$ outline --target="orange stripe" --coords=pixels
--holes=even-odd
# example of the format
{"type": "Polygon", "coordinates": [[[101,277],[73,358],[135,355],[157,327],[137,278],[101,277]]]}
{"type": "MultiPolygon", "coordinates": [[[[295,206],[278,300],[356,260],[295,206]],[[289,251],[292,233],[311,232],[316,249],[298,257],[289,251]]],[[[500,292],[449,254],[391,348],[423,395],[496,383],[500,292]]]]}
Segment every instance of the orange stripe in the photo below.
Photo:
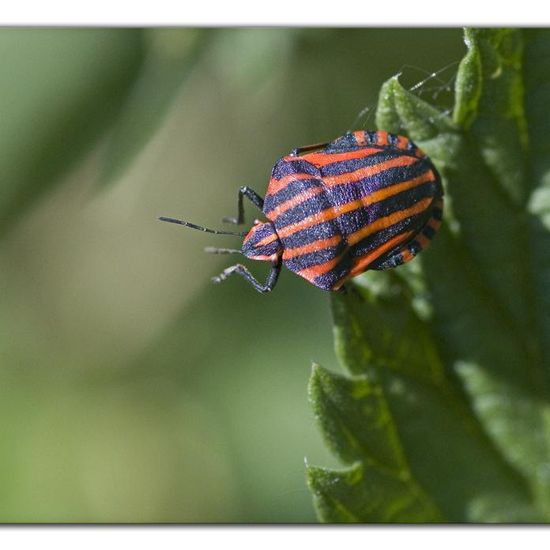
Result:
{"type": "Polygon", "coordinates": [[[302,180],[313,179],[319,176],[303,173],[297,173],[288,175],[280,179],[276,179],[272,178],[269,183],[267,191],[267,195],[272,195],[279,191],[283,189],[291,182],[297,180],[302,180]]]}
{"type": "Polygon", "coordinates": [[[373,176],[391,168],[409,166],[419,161],[417,158],[412,156],[399,156],[384,162],[371,166],[366,167],[350,172],[345,173],[337,176],[328,176],[323,178],[323,183],[328,186],[332,186],[344,183],[353,183],[367,177],[373,176]]]}
{"type": "Polygon", "coordinates": [[[383,254],[398,245],[408,240],[415,233],[412,231],[407,231],[396,236],[385,243],[370,253],[359,258],[352,269],[349,274],[337,283],[334,288],[336,290],[341,287],[345,281],[358,275],[365,271],[371,263],[383,254]]]}
{"type": "Polygon", "coordinates": [[[429,245],[430,241],[432,240],[422,233],[420,233],[415,239],[418,243],[420,245],[421,249],[423,249],[429,245]]]}
{"type": "MultiPolygon", "coordinates": [[[[282,228],[278,231],[279,237],[287,237],[297,232],[314,226],[333,219],[339,216],[341,214],[346,212],[343,209],[348,205],[344,205],[338,212],[332,207],[328,208],[310,216],[299,222],[294,223],[282,228]]],[[[352,204],[351,211],[358,207],[354,204],[358,201],[355,201],[347,204],[352,204]]]]}
{"type": "MultiPolygon", "coordinates": [[[[424,210],[432,200],[430,197],[421,201],[414,206],[408,209],[402,210],[380,219],[365,228],[350,235],[347,240],[350,245],[355,244],[367,236],[377,231],[382,228],[388,227],[424,210]]],[[[307,268],[298,272],[302,276],[308,280],[312,280],[319,276],[328,272],[338,264],[347,252],[347,250],[341,254],[328,262],[307,268]]],[[[380,254],[389,249],[398,242],[398,237],[403,238],[404,233],[387,242],[372,253],[380,252],[380,254]]],[[[344,279],[337,284],[340,285],[346,280],[344,279]]],[[[333,288],[337,290],[337,285],[333,288]]]]}
{"type": "Polygon", "coordinates": [[[248,241],[251,237],[253,237],[258,228],[258,225],[253,225],[250,229],[247,235],[244,237],[243,242],[244,243],[248,241]]]}
{"type": "Polygon", "coordinates": [[[356,140],[359,145],[366,145],[365,132],[363,131],[354,131],[353,134],[356,140]]]}
{"type": "Polygon", "coordinates": [[[441,221],[434,218],[430,218],[432,219],[428,220],[427,225],[428,226],[434,230],[437,231],[440,227],[442,222],[441,221]]]}
{"type": "MultiPolygon", "coordinates": [[[[394,146],[395,147],[404,151],[407,151],[409,139],[401,135],[397,135],[397,140],[394,146]]],[[[376,131],[377,139],[377,144],[384,145],[389,144],[388,139],[388,132],[384,131],[376,131]]],[[[365,137],[363,131],[357,131],[353,133],[358,143],[365,143],[365,137]]]]}
{"type": "Polygon", "coordinates": [[[256,242],[255,248],[265,246],[272,243],[278,239],[278,237],[276,233],[275,232],[270,234],[266,237],[257,243],[256,242]]]}
{"type": "Polygon", "coordinates": [[[410,142],[408,138],[402,136],[398,136],[398,138],[396,146],[400,149],[406,151],[410,142]]]}
{"type": "MultiPolygon", "coordinates": [[[[417,146],[414,152],[409,150],[408,148],[410,141],[407,137],[397,135],[397,142],[393,146],[397,148],[402,150],[407,153],[411,156],[414,156],[420,159],[426,156],[424,152],[417,146]]],[[[389,145],[388,138],[388,132],[382,131],[377,131],[377,144],[382,146],[389,145]]],[[[363,132],[354,132],[355,137],[358,141],[363,138],[359,135],[363,132]]]]}
{"type": "MultiPolygon", "coordinates": [[[[378,220],[358,231],[348,236],[347,241],[349,245],[353,245],[357,243],[367,236],[376,232],[381,229],[388,227],[425,210],[432,201],[432,197],[428,197],[410,208],[399,211],[378,220]]],[[[309,280],[324,274],[331,270],[340,262],[346,251],[328,262],[307,268],[298,272],[302,276],[309,280]]]]}
{"type": "Polygon", "coordinates": [[[364,158],[381,152],[381,148],[365,148],[354,151],[339,153],[327,153],[321,152],[304,155],[301,159],[311,163],[318,167],[322,167],[336,162],[364,158]]]}
{"type": "MultiPolygon", "coordinates": [[[[383,146],[389,144],[388,139],[388,132],[381,130],[376,131],[377,140],[377,144],[383,146]]],[[[354,131],[353,134],[357,142],[361,144],[365,143],[365,131],[354,131]]],[[[397,137],[407,141],[408,144],[408,139],[401,136],[397,137]]]]}
{"type": "Polygon", "coordinates": [[[433,171],[429,170],[419,176],[403,182],[386,187],[366,196],[363,200],[365,206],[384,200],[389,197],[413,188],[423,183],[434,181],[434,176],[433,171]]]}
{"type": "Polygon", "coordinates": [[[298,247],[290,249],[286,249],[283,253],[283,259],[287,260],[305,254],[329,247],[334,246],[340,243],[342,239],[340,235],[336,235],[326,239],[318,240],[308,244],[298,247]]]}
{"type": "Polygon", "coordinates": [[[378,219],[374,222],[355,232],[350,234],[347,238],[347,242],[351,245],[358,243],[366,237],[382,229],[384,229],[402,221],[407,218],[415,215],[427,210],[433,199],[429,197],[420,201],[410,208],[400,210],[389,215],[378,219]]]}
{"type": "Polygon", "coordinates": [[[401,252],[402,259],[403,263],[405,263],[413,259],[415,255],[412,254],[409,250],[405,248],[401,252]]]}
{"type": "Polygon", "coordinates": [[[317,277],[324,274],[328,272],[336,266],[342,259],[346,252],[346,251],[341,254],[333,259],[327,262],[304,269],[297,272],[299,275],[311,281],[317,277]]]}
{"type": "MultiPolygon", "coordinates": [[[[393,167],[410,165],[417,161],[417,157],[411,156],[398,157],[371,167],[366,167],[353,172],[346,173],[339,176],[327,177],[323,178],[324,183],[328,185],[336,185],[340,183],[350,183],[356,180],[376,174],[393,167]]],[[[313,153],[298,157],[294,156],[283,157],[285,161],[292,161],[305,160],[319,168],[335,162],[369,157],[381,151],[379,148],[367,148],[352,152],[338,153],[313,153]]],[[[272,195],[283,189],[292,181],[297,180],[312,179],[320,176],[303,173],[291,174],[280,179],[272,178],[268,186],[267,195],[272,195]]],[[[406,138],[402,138],[407,142],[406,138]]]]}
{"type": "Polygon", "coordinates": [[[385,131],[377,131],[377,144],[385,146],[386,145],[388,145],[388,133],[385,131]]]}
{"type": "Polygon", "coordinates": [[[442,210],[443,208],[444,202],[443,197],[439,197],[435,200],[434,204],[434,208],[438,208],[442,210]]]}
{"type": "Polygon", "coordinates": [[[414,231],[407,231],[400,234],[391,239],[367,255],[362,257],[360,260],[354,267],[350,273],[350,278],[362,272],[366,266],[367,266],[382,255],[390,250],[399,244],[406,242],[409,238],[413,236],[414,231]]]}
{"type": "Polygon", "coordinates": [[[286,237],[296,232],[333,219],[341,215],[352,211],[362,207],[366,207],[385,199],[393,195],[431,180],[429,176],[433,176],[431,170],[417,177],[402,183],[393,185],[375,192],[360,199],[345,204],[338,207],[331,207],[312,215],[301,221],[282,228],[278,231],[279,237],[286,237]]]}
{"type": "Polygon", "coordinates": [[[261,255],[249,256],[250,259],[262,261],[270,261],[274,262],[277,258],[277,254],[272,254],[274,255],[261,255]]]}
{"type": "Polygon", "coordinates": [[[308,200],[314,196],[324,191],[323,187],[319,186],[320,187],[311,188],[304,191],[298,194],[284,202],[280,204],[272,210],[271,210],[265,214],[269,219],[273,221],[279,216],[283,213],[292,208],[308,200]]]}

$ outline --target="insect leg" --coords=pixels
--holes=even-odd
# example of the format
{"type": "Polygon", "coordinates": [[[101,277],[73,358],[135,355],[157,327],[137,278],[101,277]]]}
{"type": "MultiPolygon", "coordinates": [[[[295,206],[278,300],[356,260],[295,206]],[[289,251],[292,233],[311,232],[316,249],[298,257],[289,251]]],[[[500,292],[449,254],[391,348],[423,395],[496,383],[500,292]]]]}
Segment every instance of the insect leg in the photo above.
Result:
{"type": "Polygon", "coordinates": [[[216,247],[205,247],[204,250],[206,253],[217,254],[242,254],[242,251],[237,249],[220,248],[216,247]]]}
{"type": "Polygon", "coordinates": [[[239,189],[238,194],[238,213],[237,217],[227,217],[223,218],[223,222],[230,223],[240,225],[244,223],[244,211],[243,198],[245,197],[249,199],[259,210],[263,210],[264,199],[257,194],[254,190],[246,186],[244,186],[239,189]]]}
{"type": "Polygon", "coordinates": [[[219,283],[223,281],[228,277],[234,273],[238,274],[247,280],[258,292],[265,293],[272,291],[276,284],[281,270],[281,262],[279,261],[273,264],[265,284],[260,283],[243,265],[239,264],[230,267],[226,269],[219,275],[211,279],[215,283],[219,283]]]}

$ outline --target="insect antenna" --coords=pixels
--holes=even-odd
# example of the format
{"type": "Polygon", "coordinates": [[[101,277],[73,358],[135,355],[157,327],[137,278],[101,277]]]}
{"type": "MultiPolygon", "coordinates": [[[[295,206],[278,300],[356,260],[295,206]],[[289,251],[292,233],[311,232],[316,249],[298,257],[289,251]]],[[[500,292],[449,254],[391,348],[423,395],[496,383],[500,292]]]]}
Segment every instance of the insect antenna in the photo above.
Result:
{"type": "Polygon", "coordinates": [[[242,254],[242,251],[237,249],[220,248],[212,247],[205,247],[204,250],[205,252],[215,254],[242,254]]]}
{"type": "Polygon", "coordinates": [[[348,132],[353,130],[358,127],[363,127],[368,121],[372,113],[374,106],[372,105],[368,105],[363,108],[355,118],[348,132]]]}
{"type": "Polygon", "coordinates": [[[211,229],[182,220],[163,216],[158,218],[161,221],[172,223],[180,225],[205,232],[220,235],[231,235],[235,236],[244,237],[247,233],[237,232],[232,232],[228,231],[218,230],[211,229]]]}

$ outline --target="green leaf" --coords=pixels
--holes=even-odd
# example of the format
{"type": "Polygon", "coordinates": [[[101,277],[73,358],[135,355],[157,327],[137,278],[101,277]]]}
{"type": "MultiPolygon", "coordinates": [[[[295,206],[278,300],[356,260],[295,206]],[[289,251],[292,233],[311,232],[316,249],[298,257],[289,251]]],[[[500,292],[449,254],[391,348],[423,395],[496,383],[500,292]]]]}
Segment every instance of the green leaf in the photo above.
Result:
{"type": "Polygon", "coordinates": [[[5,231],[10,223],[14,221],[59,179],[89,148],[109,126],[117,115],[140,68],[143,59],[142,32],[138,30],[94,29],[1,29],[0,34],[1,67],[0,112],[2,116],[2,131],[0,135],[0,175],[3,190],[0,196],[0,229],[5,231]]]}
{"type": "MultiPolygon", "coordinates": [[[[491,512],[494,517],[503,517],[496,504],[501,501],[515,502],[517,510],[529,510],[528,493],[523,481],[498,454],[471,413],[462,395],[458,393],[445,373],[428,322],[420,320],[407,301],[407,290],[395,282],[391,292],[376,293],[366,290],[350,290],[346,296],[333,299],[337,352],[346,368],[356,376],[350,379],[333,375],[319,368],[315,368],[310,383],[310,398],[326,441],[341,460],[349,463],[360,461],[365,472],[375,471],[393,479],[401,479],[402,499],[408,501],[411,494],[421,495],[426,511],[424,519],[418,517],[413,521],[436,521],[433,510],[437,510],[438,521],[480,521],[475,515],[475,503],[480,499],[496,502],[491,512]]],[[[372,509],[367,516],[355,515],[360,521],[386,522],[385,509],[378,509],[378,516],[372,509]]],[[[324,499],[330,497],[330,485],[323,490],[324,499]]],[[[341,504],[346,502],[341,493],[337,498],[341,504]]],[[[316,507],[321,510],[321,504],[316,497],[316,507]]]]}
{"type": "MultiPolygon", "coordinates": [[[[550,521],[550,358],[550,123],[545,111],[550,93],[550,31],[546,30],[465,30],[468,51],[459,67],[456,81],[455,108],[451,118],[403,88],[395,77],[382,86],[377,117],[378,127],[410,136],[432,158],[444,180],[446,205],[443,225],[430,248],[414,261],[391,272],[369,273],[359,279],[345,297],[333,297],[336,348],[343,365],[355,378],[321,383],[313,376],[311,398],[325,438],[336,454],[345,462],[353,461],[354,476],[317,468],[308,474],[321,520],[334,521],[387,521],[387,509],[407,499],[407,489],[382,482],[364,482],[370,470],[379,464],[405,474],[447,522],[550,521]],[[382,503],[374,513],[367,505],[370,497],[382,503]],[[349,475],[358,480],[351,488],[345,485],[349,475]],[[312,484],[311,475],[319,477],[317,485],[312,484]]],[[[409,511],[410,517],[398,521],[418,521],[418,514],[409,511]]],[[[422,521],[435,521],[425,509],[422,521]]]]}
{"type": "Polygon", "coordinates": [[[285,65],[291,57],[294,46],[302,33],[299,29],[186,29],[150,29],[145,31],[146,55],[143,68],[114,127],[105,151],[101,183],[108,184],[119,178],[152,138],[165,119],[174,103],[176,108],[186,108],[178,106],[178,96],[199,61],[223,80],[226,92],[249,96],[252,102],[255,95],[249,92],[264,84],[271,75],[271,64],[285,65]],[[271,63],[266,63],[266,59],[272,59],[271,63]]]}
{"type": "Polygon", "coordinates": [[[525,159],[523,153],[528,143],[527,126],[524,112],[522,66],[523,42],[522,31],[515,29],[495,29],[491,30],[469,29],[465,31],[465,40],[469,48],[469,54],[461,64],[457,78],[457,92],[454,119],[468,129],[482,155],[485,165],[511,201],[520,205],[526,196],[525,181],[525,159]]]}
{"type": "Polygon", "coordinates": [[[451,120],[437,109],[404,89],[399,82],[398,77],[394,77],[384,84],[379,95],[379,105],[377,111],[377,125],[396,132],[409,126],[414,123],[418,133],[417,142],[423,142],[433,139],[441,139],[441,133],[448,132],[454,129],[451,120]]]}
{"type": "Polygon", "coordinates": [[[316,507],[322,519],[326,521],[382,522],[401,521],[405,522],[442,521],[441,513],[412,477],[402,451],[397,433],[384,395],[379,386],[364,377],[352,380],[332,374],[318,366],[314,366],[310,384],[310,397],[328,443],[344,462],[362,461],[348,470],[335,472],[313,467],[308,467],[308,481],[314,495],[316,507]]]}
{"type": "Polygon", "coordinates": [[[344,461],[349,463],[368,458],[368,463],[382,471],[394,473],[395,477],[401,476],[407,469],[390,411],[380,387],[365,377],[358,377],[353,380],[332,374],[318,366],[314,365],[309,387],[310,398],[326,439],[334,452],[344,461]]]}
{"type": "Polygon", "coordinates": [[[453,116],[455,123],[466,129],[470,128],[477,115],[482,88],[482,70],[479,50],[475,48],[470,48],[461,63],[460,70],[457,75],[456,79],[456,101],[453,116]]]}
{"type": "Polygon", "coordinates": [[[123,173],[132,160],[144,147],[165,118],[171,104],[195,65],[208,41],[209,32],[201,29],[151,29],[146,31],[147,53],[143,69],[133,88],[129,97],[115,124],[106,149],[101,183],[111,183],[123,173]]]}
{"type": "Polygon", "coordinates": [[[373,468],[364,468],[360,463],[345,471],[330,471],[315,467],[308,467],[307,473],[309,486],[315,498],[316,508],[321,519],[326,522],[362,523],[368,521],[380,523],[423,523],[431,521],[441,521],[441,517],[436,509],[423,494],[418,494],[407,478],[400,479],[373,468]]]}

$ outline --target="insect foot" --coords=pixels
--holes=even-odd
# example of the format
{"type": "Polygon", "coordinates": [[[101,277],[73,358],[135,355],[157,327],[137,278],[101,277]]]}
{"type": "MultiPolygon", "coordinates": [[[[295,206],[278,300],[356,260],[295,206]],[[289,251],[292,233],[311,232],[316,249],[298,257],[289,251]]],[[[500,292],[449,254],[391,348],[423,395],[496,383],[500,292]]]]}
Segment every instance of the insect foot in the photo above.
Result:
{"type": "Polygon", "coordinates": [[[243,267],[238,265],[235,265],[228,268],[227,268],[221,273],[217,276],[211,278],[212,282],[217,284],[222,282],[225,280],[240,267],[243,267]]]}

